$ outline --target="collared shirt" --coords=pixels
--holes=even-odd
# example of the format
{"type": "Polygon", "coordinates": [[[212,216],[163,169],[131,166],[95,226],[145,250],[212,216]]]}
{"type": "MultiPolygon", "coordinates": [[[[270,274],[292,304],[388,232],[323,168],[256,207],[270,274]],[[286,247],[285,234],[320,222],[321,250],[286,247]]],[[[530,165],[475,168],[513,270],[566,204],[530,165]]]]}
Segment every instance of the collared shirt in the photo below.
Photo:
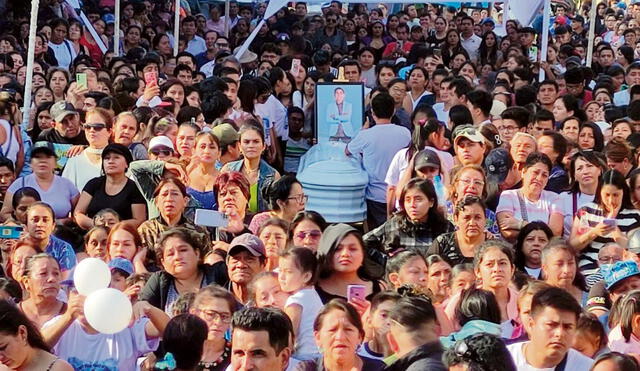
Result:
{"type": "Polygon", "coordinates": [[[195,56],[204,52],[206,52],[206,44],[205,40],[201,37],[195,34],[194,38],[189,41],[187,46],[184,50],[195,56]]]}

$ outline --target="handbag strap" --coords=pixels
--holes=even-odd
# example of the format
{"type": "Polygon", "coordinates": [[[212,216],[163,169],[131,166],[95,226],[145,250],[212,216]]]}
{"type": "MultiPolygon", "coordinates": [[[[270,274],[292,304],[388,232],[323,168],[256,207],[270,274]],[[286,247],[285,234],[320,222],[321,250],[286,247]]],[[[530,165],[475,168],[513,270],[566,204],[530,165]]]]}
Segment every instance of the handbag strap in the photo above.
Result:
{"type": "Polygon", "coordinates": [[[518,200],[520,205],[520,209],[522,218],[525,222],[528,222],[528,216],[526,207],[524,199],[520,191],[518,189],[517,194],[518,200]]]}

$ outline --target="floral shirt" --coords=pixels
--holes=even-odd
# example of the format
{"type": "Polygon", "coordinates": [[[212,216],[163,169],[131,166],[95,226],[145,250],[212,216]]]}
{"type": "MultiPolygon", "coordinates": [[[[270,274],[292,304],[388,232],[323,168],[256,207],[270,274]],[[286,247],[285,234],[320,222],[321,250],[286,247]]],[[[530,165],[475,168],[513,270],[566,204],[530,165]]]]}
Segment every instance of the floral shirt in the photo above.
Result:
{"type": "Polygon", "coordinates": [[[75,252],[72,247],[69,243],[51,235],[47,246],[45,250],[47,254],[48,254],[55,258],[59,264],[62,271],[67,271],[72,269],[77,264],[75,252]]]}

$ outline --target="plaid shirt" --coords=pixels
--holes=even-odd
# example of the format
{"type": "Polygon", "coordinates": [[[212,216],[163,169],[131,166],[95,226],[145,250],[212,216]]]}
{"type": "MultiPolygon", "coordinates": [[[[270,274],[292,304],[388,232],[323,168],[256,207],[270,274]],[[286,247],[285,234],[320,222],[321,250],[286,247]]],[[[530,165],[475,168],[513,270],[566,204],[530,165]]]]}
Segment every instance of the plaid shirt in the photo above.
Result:
{"type": "MultiPolygon", "coordinates": [[[[428,222],[415,224],[406,221],[407,227],[403,226],[405,217],[396,214],[382,225],[366,234],[363,238],[366,246],[370,250],[375,250],[382,252],[386,255],[392,254],[400,249],[418,251],[425,255],[434,240],[437,236],[428,222]]],[[[453,224],[447,222],[444,232],[450,232],[454,230],[453,224]]]]}

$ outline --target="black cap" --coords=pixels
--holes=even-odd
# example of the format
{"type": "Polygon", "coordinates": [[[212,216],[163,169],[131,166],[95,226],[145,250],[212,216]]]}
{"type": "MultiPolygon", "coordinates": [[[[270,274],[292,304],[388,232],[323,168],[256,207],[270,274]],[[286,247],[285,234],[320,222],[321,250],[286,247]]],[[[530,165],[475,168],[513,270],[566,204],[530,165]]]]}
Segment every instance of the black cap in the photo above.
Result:
{"type": "Polygon", "coordinates": [[[518,29],[518,33],[524,33],[537,34],[537,31],[532,27],[520,27],[522,28],[518,29]]]}
{"type": "Polygon", "coordinates": [[[49,156],[52,156],[57,157],[53,143],[46,141],[39,141],[35,143],[34,143],[31,149],[31,157],[33,157],[37,154],[39,153],[43,153],[49,156]]]}
{"type": "Polygon", "coordinates": [[[129,165],[133,160],[132,154],[129,149],[125,146],[121,144],[117,143],[109,143],[103,150],[101,155],[102,159],[105,159],[106,155],[110,153],[115,153],[123,156],[129,165]]]}
{"type": "Polygon", "coordinates": [[[432,150],[428,149],[424,149],[418,153],[414,161],[414,170],[420,170],[426,167],[436,168],[441,169],[441,162],[439,156],[432,150]]]}
{"type": "Polygon", "coordinates": [[[575,15],[572,19],[572,21],[576,21],[582,23],[583,25],[585,24],[585,20],[583,16],[579,15],[575,15]]]}
{"type": "Polygon", "coordinates": [[[563,25],[560,25],[555,28],[555,35],[560,35],[569,33],[569,29],[567,26],[563,25]]]}
{"type": "Polygon", "coordinates": [[[490,151],[487,155],[484,161],[484,168],[487,175],[487,180],[496,183],[502,183],[506,178],[513,165],[513,160],[508,150],[501,148],[497,148],[490,151]]]}

